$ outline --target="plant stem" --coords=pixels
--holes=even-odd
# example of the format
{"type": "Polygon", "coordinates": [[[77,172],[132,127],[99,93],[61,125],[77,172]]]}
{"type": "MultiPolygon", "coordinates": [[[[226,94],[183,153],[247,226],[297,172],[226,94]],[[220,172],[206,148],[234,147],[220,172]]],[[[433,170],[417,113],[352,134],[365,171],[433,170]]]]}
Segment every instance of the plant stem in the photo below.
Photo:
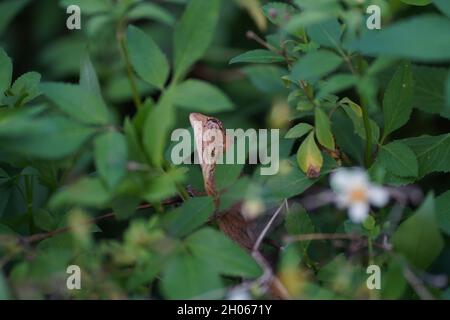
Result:
{"type": "Polygon", "coordinates": [[[369,236],[367,239],[368,251],[369,261],[369,265],[373,265],[374,264],[373,255],[373,243],[371,238],[369,236]]]}
{"type": "Polygon", "coordinates": [[[365,132],[366,138],[365,156],[364,158],[366,168],[369,168],[371,164],[372,160],[372,134],[368,112],[365,102],[361,94],[359,94],[361,98],[360,99],[360,105],[362,110],[362,114],[365,132]]]}
{"type": "MultiPolygon", "coordinates": [[[[183,201],[187,201],[190,197],[184,186],[182,184],[177,182],[178,183],[175,183],[177,191],[179,195],[183,201]]],[[[169,162],[165,160],[163,162],[163,166],[162,168],[163,172],[167,174],[167,171],[170,170],[171,166],[169,162]]]]}
{"type": "Polygon", "coordinates": [[[118,23],[117,32],[117,38],[125,65],[127,74],[132,92],[133,100],[136,107],[137,108],[141,107],[142,103],[140,96],[137,89],[137,85],[129,58],[128,52],[125,43],[125,39],[123,31],[123,19],[118,23]]]}
{"type": "Polygon", "coordinates": [[[29,231],[31,234],[34,230],[33,217],[33,177],[28,175],[24,176],[24,177],[26,193],[27,211],[27,213],[29,221],[29,231]]]}

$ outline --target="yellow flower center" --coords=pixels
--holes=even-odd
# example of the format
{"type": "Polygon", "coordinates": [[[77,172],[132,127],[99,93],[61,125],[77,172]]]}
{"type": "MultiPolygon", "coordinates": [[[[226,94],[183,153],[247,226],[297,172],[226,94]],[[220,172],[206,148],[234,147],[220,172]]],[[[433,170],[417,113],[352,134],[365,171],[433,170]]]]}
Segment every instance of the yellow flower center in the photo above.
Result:
{"type": "Polygon", "coordinates": [[[351,202],[362,202],[366,201],[367,197],[367,193],[365,189],[361,188],[359,188],[352,190],[350,193],[350,198],[351,202]]]}

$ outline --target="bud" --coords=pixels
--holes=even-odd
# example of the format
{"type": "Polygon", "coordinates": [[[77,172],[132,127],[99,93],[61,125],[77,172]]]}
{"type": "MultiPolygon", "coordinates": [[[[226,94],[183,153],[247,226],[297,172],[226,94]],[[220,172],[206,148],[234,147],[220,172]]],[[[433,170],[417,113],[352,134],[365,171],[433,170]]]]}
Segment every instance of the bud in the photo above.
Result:
{"type": "Polygon", "coordinates": [[[268,123],[271,129],[272,128],[276,128],[280,129],[285,128],[289,125],[290,117],[290,108],[286,100],[280,98],[276,98],[273,103],[268,119],[268,123]]]}
{"type": "Polygon", "coordinates": [[[259,199],[252,199],[250,200],[246,200],[243,205],[242,208],[242,213],[244,217],[248,220],[253,220],[259,216],[264,212],[265,208],[264,202],[259,199]]]}
{"type": "Polygon", "coordinates": [[[309,178],[315,178],[319,176],[323,163],[323,158],[321,153],[314,139],[314,131],[312,131],[303,142],[298,150],[297,155],[297,160],[298,164],[302,171],[306,173],[309,178]]]}

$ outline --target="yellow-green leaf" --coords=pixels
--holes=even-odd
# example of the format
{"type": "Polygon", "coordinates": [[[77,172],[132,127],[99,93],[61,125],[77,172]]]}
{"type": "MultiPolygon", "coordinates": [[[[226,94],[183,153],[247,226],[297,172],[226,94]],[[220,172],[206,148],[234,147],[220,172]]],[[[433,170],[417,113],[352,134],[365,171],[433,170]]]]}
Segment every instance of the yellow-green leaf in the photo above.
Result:
{"type": "Polygon", "coordinates": [[[319,176],[323,163],[323,158],[321,153],[314,139],[314,132],[311,132],[303,142],[298,150],[297,155],[297,161],[302,171],[306,173],[308,177],[312,178],[319,176]]]}
{"type": "Polygon", "coordinates": [[[315,110],[315,122],[316,136],[320,144],[331,150],[335,150],[335,144],[332,132],[331,131],[331,127],[329,118],[321,108],[317,107],[315,110]]]}

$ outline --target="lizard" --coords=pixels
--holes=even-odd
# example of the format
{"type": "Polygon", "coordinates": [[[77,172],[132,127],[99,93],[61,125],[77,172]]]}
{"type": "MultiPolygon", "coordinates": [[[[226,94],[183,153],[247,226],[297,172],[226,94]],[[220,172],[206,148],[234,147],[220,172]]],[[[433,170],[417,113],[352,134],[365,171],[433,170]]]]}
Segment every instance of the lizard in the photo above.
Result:
{"type": "MultiPolygon", "coordinates": [[[[220,156],[224,154],[231,144],[226,134],[221,121],[215,118],[198,113],[191,113],[189,119],[194,132],[194,137],[203,177],[204,185],[206,194],[214,199],[217,214],[216,219],[219,229],[227,236],[249,252],[256,253],[256,259],[268,269],[269,264],[261,254],[253,251],[257,237],[250,227],[248,222],[241,213],[241,203],[236,204],[225,212],[219,212],[220,198],[219,190],[216,189],[215,176],[216,163],[220,156]]],[[[272,294],[277,297],[282,299],[289,298],[289,294],[279,280],[275,276],[271,276],[269,280],[269,288],[272,294]]]]}

